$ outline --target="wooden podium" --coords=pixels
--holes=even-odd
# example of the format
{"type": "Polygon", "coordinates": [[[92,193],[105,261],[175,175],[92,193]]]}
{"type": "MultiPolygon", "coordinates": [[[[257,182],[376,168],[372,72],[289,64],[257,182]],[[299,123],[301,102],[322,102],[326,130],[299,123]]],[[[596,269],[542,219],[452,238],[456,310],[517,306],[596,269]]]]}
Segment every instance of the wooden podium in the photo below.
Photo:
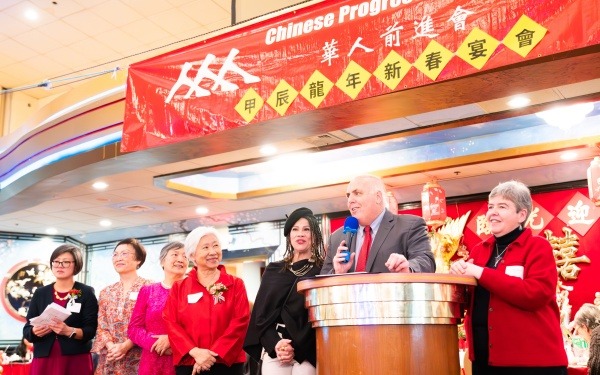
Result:
{"type": "Polygon", "coordinates": [[[392,374],[421,375],[460,375],[457,325],[465,308],[467,288],[476,285],[475,278],[445,274],[352,274],[324,276],[298,282],[298,291],[304,293],[310,321],[316,330],[317,342],[317,375],[388,375],[392,374]]]}

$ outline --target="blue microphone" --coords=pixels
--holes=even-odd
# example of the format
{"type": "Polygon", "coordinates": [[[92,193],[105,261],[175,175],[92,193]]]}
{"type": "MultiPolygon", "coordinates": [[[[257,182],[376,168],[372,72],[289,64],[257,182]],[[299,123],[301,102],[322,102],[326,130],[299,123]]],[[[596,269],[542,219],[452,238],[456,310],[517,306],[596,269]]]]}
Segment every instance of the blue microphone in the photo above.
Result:
{"type": "Polygon", "coordinates": [[[348,249],[344,251],[345,255],[345,260],[341,263],[345,263],[349,262],[351,253],[350,248],[354,235],[356,234],[359,227],[358,221],[354,216],[350,216],[345,219],[343,232],[346,236],[345,242],[348,249]]]}

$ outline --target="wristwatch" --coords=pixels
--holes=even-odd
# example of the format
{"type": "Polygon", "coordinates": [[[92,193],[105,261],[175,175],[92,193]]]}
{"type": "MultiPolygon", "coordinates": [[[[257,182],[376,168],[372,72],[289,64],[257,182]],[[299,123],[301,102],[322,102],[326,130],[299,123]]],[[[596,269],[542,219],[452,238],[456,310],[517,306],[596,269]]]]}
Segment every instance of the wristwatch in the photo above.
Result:
{"type": "Polygon", "coordinates": [[[76,330],[74,327],[72,333],[67,337],[70,339],[74,338],[76,334],[76,330]]]}

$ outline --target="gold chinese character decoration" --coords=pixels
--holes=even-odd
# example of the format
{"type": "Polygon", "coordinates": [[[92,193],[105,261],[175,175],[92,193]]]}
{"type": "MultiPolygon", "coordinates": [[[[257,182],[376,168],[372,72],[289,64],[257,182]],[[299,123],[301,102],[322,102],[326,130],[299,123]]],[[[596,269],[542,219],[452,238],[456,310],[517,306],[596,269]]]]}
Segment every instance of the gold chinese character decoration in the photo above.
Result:
{"type": "Polygon", "coordinates": [[[551,243],[556,264],[559,277],[565,280],[573,280],[577,279],[580,268],[577,264],[580,263],[590,263],[590,259],[586,255],[576,256],[579,245],[579,239],[577,235],[573,233],[572,229],[564,226],[563,231],[565,235],[564,237],[557,237],[553,235],[551,230],[545,230],[544,233],[549,242],[551,243]]]}
{"type": "Polygon", "coordinates": [[[573,286],[566,286],[559,278],[557,285],[557,302],[560,314],[560,318],[561,328],[566,338],[569,334],[569,325],[571,316],[572,308],[569,298],[569,292],[573,290],[573,286]]]}

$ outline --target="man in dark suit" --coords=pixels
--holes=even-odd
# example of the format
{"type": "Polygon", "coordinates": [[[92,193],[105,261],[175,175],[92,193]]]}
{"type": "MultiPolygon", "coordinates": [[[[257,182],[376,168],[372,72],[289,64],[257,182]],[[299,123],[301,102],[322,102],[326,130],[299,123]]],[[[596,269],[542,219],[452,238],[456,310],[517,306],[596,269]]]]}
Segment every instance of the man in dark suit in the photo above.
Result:
{"type": "Polygon", "coordinates": [[[435,263],[428,236],[425,221],[420,217],[412,215],[396,215],[387,210],[386,205],[387,199],[385,186],[382,180],[375,176],[365,175],[354,178],[347,187],[347,202],[350,213],[358,220],[359,228],[350,245],[346,244],[342,227],[335,231],[329,238],[326,258],[320,274],[336,274],[361,271],[373,273],[386,272],[435,272],[435,263]],[[350,261],[344,264],[345,252],[349,248],[351,252],[350,261]]]}

